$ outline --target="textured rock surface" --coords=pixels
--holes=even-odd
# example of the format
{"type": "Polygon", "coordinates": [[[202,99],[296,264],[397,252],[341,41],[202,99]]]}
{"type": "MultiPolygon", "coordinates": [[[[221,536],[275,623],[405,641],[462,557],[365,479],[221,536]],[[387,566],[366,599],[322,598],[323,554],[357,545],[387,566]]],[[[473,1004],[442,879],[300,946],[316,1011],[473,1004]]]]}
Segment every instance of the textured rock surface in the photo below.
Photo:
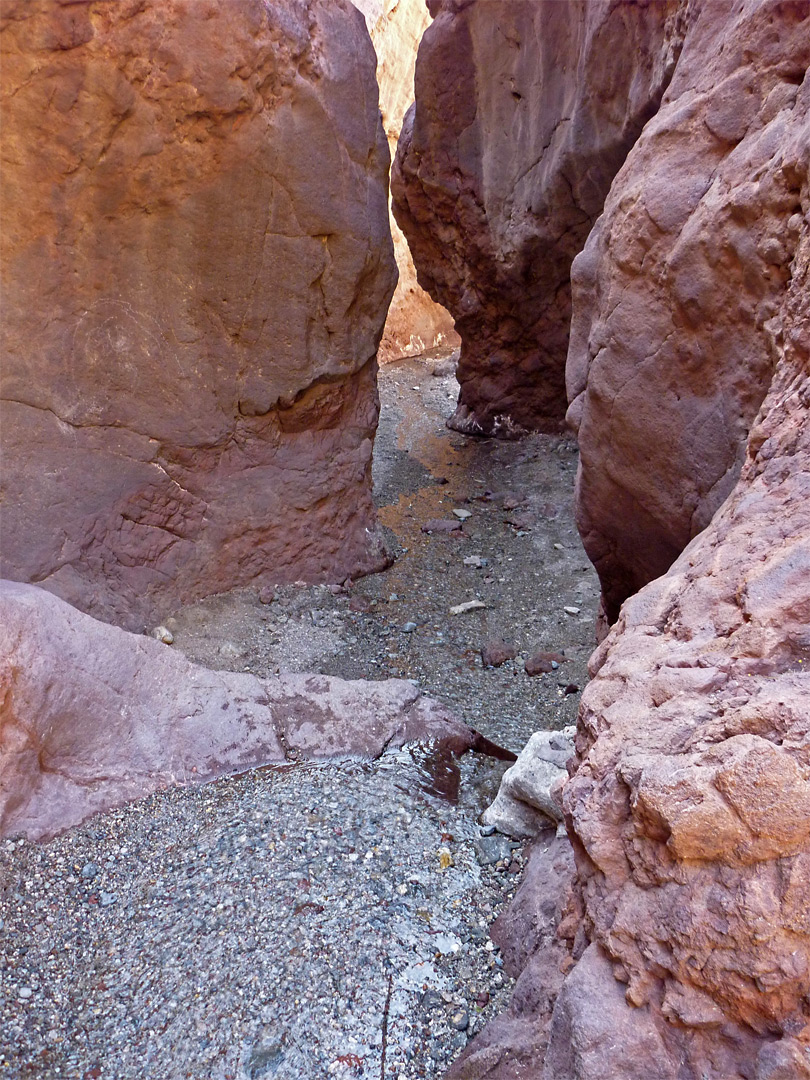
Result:
{"type": "Polygon", "coordinates": [[[370,494],[371,447],[377,416],[374,359],[395,275],[386,204],[388,153],[377,105],[374,54],[360,13],[345,0],[196,0],[129,0],[66,5],[46,0],[7,0],[3,5],[3,397],[3,575],[39,583],[96,616],[139,629],[182,601],[256,580],[334,580],[383,565],[370,494]]]}
{"type": "Polygon", "coordinates": [[[474,745],[474,733],[407,681],[347,681],[327,676],[283,675],[270,679],[198,667],[159,642],[100,623],[37,587],[4,581],[0,585],[0,835],[24,835],[34,839],[54,834],[97,812],[170,785],[209,779],[264,764],[351,755],[375,758],[387,748],[411,741],[440,741],[449,751],[460,753],[474,745]]]}
{"type": "Polygon", "coordinates": [[[771,325],[788,281],[801,222],[800,189],[807,171],[793,131],[806,122],[806,74],[810,57],[810,5],[766,0],[703,0],[688,6],[688,29],[677,66],[659,112],[645,129],[616,180],[602,216],[573,267],[573,317],[567,377],[571,404],[568,417],[577,429],[582,459],[578,490],[578,522],[587,551],[600,573],[607,616],[613,622],[623,599],[667,569],[692,537],[705,527],[734,486],[745,454],[745,440],[772,376],[771,325]]]}
{"type": "Polygon", "coordinates": [[[571,846],[566,837],[557,837],[548,831],[532,845],[524,877],[512,902],[493,924],[490,936],[502,952],[505,971],[517,980],[509,1008],[486,1027],[448,1071],[447,1080],[479,1080],[496,1077],[500,1080],[523,1080],[538,1075],[547,1043],[554,1002],[563,982],[561,966],[568,959],[565,947],[557,934],[573,876],[574,866],[571,846]]]}
{"type": "MultiPolygon", "coordinates": [[[[705,531],[692,541],[668,573],[626,602],[617,624],[591,660],[595,677],[583,695],[577,737],[578,768],[563,790],[569,832],[575,837],[582,925],[574,950],[580,952],[584,934],[610,957],[616,977],[626,984],[626,1021],[617,1018],[612,1028],[653,1023],[667,1047],[666,1057],[678,1078],[801,1077],[810,1073],[810,771],[810,671],[810,129],[808,124],[781,139],[777,154],[801,170],[802,231],[784,300],[769,326],[777,373],[748,441],[747,457],[737,486],[705,531]]],[[[561,1017],[559,1048],[552,1037],[550,1061],[562,1061],[571,1038],[561,1017]]],[[[810,112],[810,83],[805,79],[796,106],[810,112]]],[[[553,1072],[555,1080],[592,1075],[572,1067],[553,1072]]]]}
{"type": "Polygon", "coordinates": [[[533,734],[513,765],[504,774],[496,799],[483,813],[482,820],[487,824],[495,826],[499,831],[515,838],[524,839],[533,837],[553,824],[562,820],[561,804],[553,798],[554,790],[567,778],[566,763],[575,750],[573,744],[574,728],[567,728],[562,731],[538,731],[533,734]]]}
{"type": "MultiPolygon", "coordinates": [[[[418,44],[431,19],[424,0],[355,0],[356,6],[364,12],[378,59],[377,66],[381,114],[393,160],[404,117],[414,98],[413,78],[418,44]]],[[[399,279],[389,310],[379,351],[380,363],[410,354],[417,354],[440,344],[457,345],[459,339],[449,312],[433,300],[418,283],[415,268],[405,237],[391,214],[390,220],[399,279]]]]}
{"type": "Polygon", "coordinates": [[[464,0],[431,3],[435,19],[422,38],[416,69],[416,103],[405,122],[392,174],[394,212],[409,241],[421,284],[453,313],[462,341],[459,406],[450,424],[464,431],[509,435],[517,427],[534,429],[560,426],[566,409],[564,370],[570,318],[570,265],[601,209],[610,183],[644,124],[654,112],[671,73],[680,40],[679,3],[640,4],[605,2],[536,3],[531,0],[495,0],[471,4],[464,0]]]}

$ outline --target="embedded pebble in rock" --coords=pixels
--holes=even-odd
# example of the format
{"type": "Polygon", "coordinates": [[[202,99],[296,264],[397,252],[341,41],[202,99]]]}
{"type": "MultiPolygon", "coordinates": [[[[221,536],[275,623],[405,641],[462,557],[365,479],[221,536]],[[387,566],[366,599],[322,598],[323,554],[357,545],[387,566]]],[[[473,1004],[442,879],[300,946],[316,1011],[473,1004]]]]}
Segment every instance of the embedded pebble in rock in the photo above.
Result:
{"type": "MultiPolygon", "coordinates": [[[[488,932],[519,883],[523,846],[477,821],[495,797],[507,763],[473,753],[460,759],[410,746],[370,764],[346,762],[265,769],[206,785],[170,790],[96,817],[45,845],[0,841],[0,978],[0,1075],[21,1080],[69,1078],[236,1080],[349,1080],[381,1077],[384,1018],[387,1014],[385,1080],[438,1078],[509,1001],[514,987],[488,932]],[[464,1012],[469,1021],[462,1031],[451,1021],[464,1012]]],[[[573,526],[574,443],[564,438],[534,435],[521,443],[470,441],[444,427],[453,377],[424,378],[428,361],[386,365],[379,378],[383,412],[374,454],[376,502],[395,561],[387,572],[340,587],[282,585],[261,597],[248,588],[215,597],[157,619],[175,635],[172,650],[205,665],[272,677],[278,670],[370,679],[409,679],[491,740],[518,753],[536,728],[560,729],[574,722],[577,700],[563,693],[554,674],[524,679],[517,660],[485,669],[480,643],[505,638],[523,654],[565,649],[566,677],[585,685],[599,588],[573,526]],[[446,518],[471,495],[520,490],[538,515],[538,527],[522,538],[502,522],[500,499],[477,501],[468,539],[421,533],[423,521],[446,518]],[[488,606],[454,619],[448,608],[476,595],[488,606]],[[573,597],[582,597],[583,617],[570,620],[561,609],[573,597]],[[490,562],[487,571],[461,561],[466,547],[490,562]],[[539,515],[546,499],[565,507],[555,519],[539,515]]]]}

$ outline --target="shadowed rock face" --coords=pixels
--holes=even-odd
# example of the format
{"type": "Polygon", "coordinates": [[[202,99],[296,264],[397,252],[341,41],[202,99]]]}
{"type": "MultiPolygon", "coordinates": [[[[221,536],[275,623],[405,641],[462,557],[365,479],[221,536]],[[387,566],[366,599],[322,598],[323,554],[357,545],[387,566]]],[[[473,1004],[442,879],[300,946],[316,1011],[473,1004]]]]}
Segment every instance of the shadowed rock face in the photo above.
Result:
{"type": "Polygon", "coordinates": [[[396,276],[386,206],[388,151],[377,108],[375,57],[361,16],[347,1],[158,0],[63,4],[46,0],[7,0],[2,7],[4,123],[3,382],[3,575],[40,584],[100,618],[138,629],[178,603],[252,581],[335,580],[385,565],[370,496],[371,449],[377,416],[374,358],[396,276]]]}
{"type": "MultiPolygon", "coordinates": [[[[571,980],[586,982],[590,995],[603,993],[614,975],[626,984],[626,1004],[614,1030],[654,1029],[667,1047],[659,1075],[716,1080],[810,1076],[810,796],[810,370],[810,126],[805,122],[782,134],[778,154],[802,167],[800,236],[790,268],[791,280],[770,325],[777,374],[750,435],[739,483],[705,530],[691,543],[667,573],[626,602],[618,621],[591,661],[594,678],[583,695],[577,738],[578,767],[563,790],[568,826],[575,843],[581,928],[575,950],[580,951],[587,935],[604,959],[571,980]]],[[[549,1062],[571,1061],[570,1044],[593,1045],[598,1029],[565,1009],[564,991],[557,1005],[566,1014],[552,1030],[549,1062]]],[[[547,1066],[549,1080],[630,1074],[547,1066]]],[[[794,106],[808,116],[810,85],[806,79],[794,106]]]]}
{"type": "Polygon", "coordinates": [[[800,193],[808,171],[795,132],[807,122],[806,75],[810,58],[810,5],[805,3],[711,1],[690,5],[688,28],[676,70],[658,113],[647,125],[615,181],[601,217],[573,266],[573,316],[568,364],[569,420],[577,431],[582,458],[578,486],[578,523],[586,549],[599,572],[608,621],[616,619],[622,600],[668,568],[692,537],[704,529],[737,482],[750,426],[767,391],[773,371],[773,322],[791,275],[791,265],[803,220],[800,193]]]}
{"type": "Polygon", "coordinates": [[[437,742],[444,751],[458,754],[485,741],[406,681],[365,682],[312,675],[285,675],[270,679],[198,667],[159,642],[100,623],[48,593],[30,585],[2,581],[0,585],[0,834],[43,839],[82,821],[90,815],[168,786],[210,779],[261,765],[350,756],[374,758],[387,748],[418,740],[437,742]]]}
{"type": "Polygon", "coordinates": [[[646,4],[598,2],[537,3],[532,0],[438,1],[430,5],[436,19],[423,36],[416,67],[416,102],[403,127],[392,176],[393,209],[411,247],[420,283],[453,314],[462,342],[459,404],[450,425],[466,432],[509,436],[522,429],[553,429],[561,426],[566,406],[564,375],[570,317],[570,266],[602,208],[610,183],[645,123],[655,111],[672,72],[680,41],[679,2],[646,4]]]}

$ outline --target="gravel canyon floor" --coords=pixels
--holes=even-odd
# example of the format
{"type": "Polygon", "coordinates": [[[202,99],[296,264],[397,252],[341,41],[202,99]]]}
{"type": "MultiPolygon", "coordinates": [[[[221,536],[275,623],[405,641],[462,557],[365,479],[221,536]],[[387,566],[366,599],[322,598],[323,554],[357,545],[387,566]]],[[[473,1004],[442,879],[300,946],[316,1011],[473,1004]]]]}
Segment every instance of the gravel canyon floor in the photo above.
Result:
{"type": "MultiPolygon", "coordinates": [[[[506,763],[471,753],[458,762],[414,746],[369,763],[269,768],[207,784],[169,790],[96,818],[43,846],[11,838],[0,845],[2,980],[0,984],[0,1076],[47,1078],[321,1078],[438,1076],[482,1026],[506,1004],[512,988],[487,929],[517,885],[523,861],[520,846],[479,826],[478,817],[496,793],[506,763]]],[[[573,483],[578,456],[570,437],[534,436],[519,442],[468,439],[443,427],[459,390],[445,356],[389,364],[380,374],[382,414],[375,450],[375,493],[394,562],[386,572],[353,583],[235,591],[171,613],[163,620],[176,648],[207,666],[256,673],[312,671],[352,678],[410,678],[493,741],[517,753],[537,728],[560,728],[574,721],[592,642],[599,587],[573,525],[573,483]],[[551,670],[531,677],[524,668],[540,652],[560,654],[551,670]],[[481,651],[502,646],[515,655],[496,667],[483,664],[481,651]]]]}

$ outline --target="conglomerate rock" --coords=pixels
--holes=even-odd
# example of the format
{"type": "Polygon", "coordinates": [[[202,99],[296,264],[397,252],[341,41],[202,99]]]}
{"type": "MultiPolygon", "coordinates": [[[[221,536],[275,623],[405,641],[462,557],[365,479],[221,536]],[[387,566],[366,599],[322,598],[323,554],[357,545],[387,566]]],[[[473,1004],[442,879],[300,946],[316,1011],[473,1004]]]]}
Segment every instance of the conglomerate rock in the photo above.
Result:
{"type": "MultiPolygon", "coordinates": [[[[419,42],[431,19],[424,0],[354,0],[357,7],[364,12],[377,56],[377,70],[382,118],[392,158],[394,157],[404,117],[414,98],[414,69],[419,42]]],[[[442,344],[458,345],[458,338],[449,312],[433,300],[418,283],[416,272],[406,239],[391,213],[390,221],[399,278],[389,309],[378,355],[381,363],[406,355],[419,353],[442,344]]]]}
{"type": "Polygon", "coordinates": [[[578,432],[581,460],[578,488],[578,523],[587,552],[599,571],[607,620],[615,621],[622,600],[666,570],[692,537],[704,529],[737,482],[748,432],[769,385],[774,365],[768,339],[787,283],[802,221],[800,193],[807,171],[799,133],[807,123],[806,77],[810,58],[810,5],[769,0],[699,0],[688,5],[684,43],[672,80],[657,115],[648,123],[613,184],[602,215],[573,266],[573,316],[567,374],[571,422],[578,432]]]}
{"type": "MultiPolygon", "coordinates": [[[[570,836],[574,837],[581,924],[575,940],[575,956],[588,940],[610,962],[614,976],[625,984],[626,1005],[612,1027],[621,1039],[626,1029],[650,1030],[651,1023],[667,1050],[648,1075],[677,1076],[679,1080],[766,1080],[767,1077],[810,1077],[810,125],[787,135],[785,126],[773,150],[785,162],[804,171],[800,190],[801,239],[795,248],[785,300],[769,324],[776,374],[748,441],[747,457],[736,487],[704,532],[697,536],[665,575],[626,602],[612,632],[591,659],[593,678],[583,695],[577,734],[577,765],[562,794],[570,836]]],[[[567,1048],[574,1038],[582,1048],[590,1036],[570,1010],[552,1027],[548,1080],[627,1077],[620,1067],[599,1073],[559,1064],[573,1060],[567,1048]]],[[[606,959],[568,978],[592,995],[604,992],[606,959]]],[[[805,78],[793,108],[809,111],[810,82],[805,78]]]]}
{"type": "Polygon", "coordinates": [[[385,565],[370,494],[371,447],[378,414],[374,358],[396,276],[386,206],[389,154],[379,115],[374,53],[361,15],[347,0],[95,0],[79,4],[48,0],[5,0],[2,6],[3,160],[3,575],[37,583],[97,616],[138,630],[182,602],[253,581],[336,580],[385,565]]]}
{"type": "Polygon", "coordinates": [[[475,733],[405,680],[350,681],[319,675],[281,675],[271,679],[198,667],[167,646],[94,620],[42,589],[20,583],[0,582],[0,835],[24,835],[32,839],[46,838],[101,811],[167,786],[205,780],[261,765],[352,755],[367,759],[409,741],[436,741],[448,752],[462,753],[476,744],[475,733]]]}
{"type": "Polygon", "coordinates": [[[508,436],[518,430],[560,427],[566,408],[564,370],[570,319],[570,266],[601,209],[611,182],[646,121],[655,111],[672,72],[682,35],[679,0],[642,4],[604,0],[537,3],[532,0],[434,0],[429,5],[436,19],[422,37],[416,67],[416,101],[404,124],[392,174],[394,212],[410,244],[421,285],[453,314],[462,340],[459,404],[450,425],[467,432],[508,436]]]}

